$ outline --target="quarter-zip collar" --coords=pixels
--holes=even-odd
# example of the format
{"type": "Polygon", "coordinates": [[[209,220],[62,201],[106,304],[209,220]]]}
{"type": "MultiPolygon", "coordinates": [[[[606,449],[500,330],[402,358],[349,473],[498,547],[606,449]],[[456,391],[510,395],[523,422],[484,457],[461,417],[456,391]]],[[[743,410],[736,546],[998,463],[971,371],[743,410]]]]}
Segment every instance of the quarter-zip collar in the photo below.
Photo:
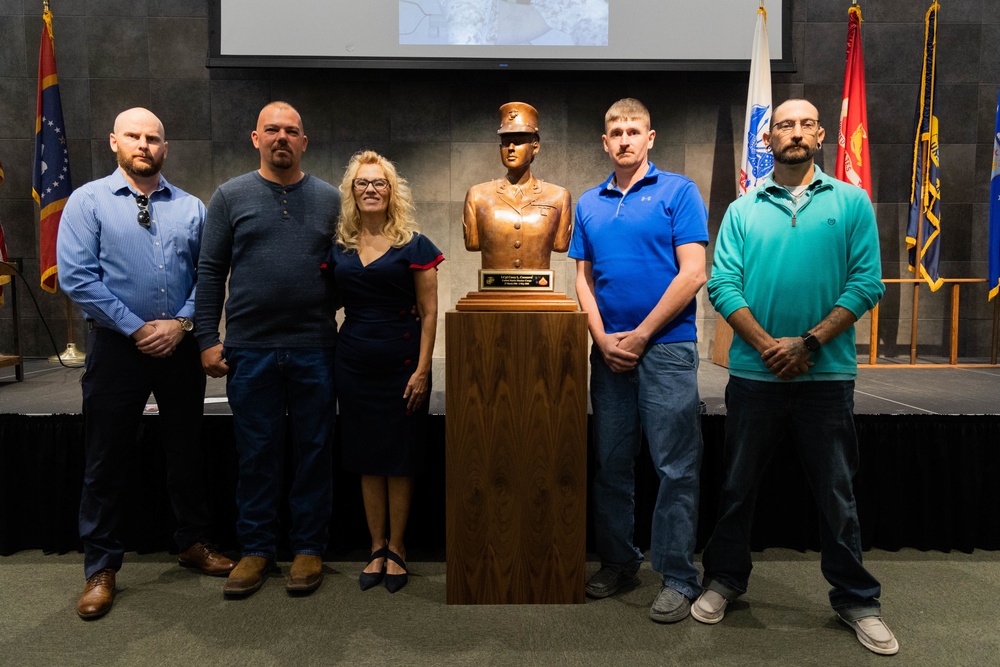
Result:
{"type": "Polygon", "coordinates": [[[819,166],[814,164],[814,171],[812,179],[802,194],[804,201],[796,207],[791,206],[792,199],[787,189],[773,180],[773,171],[768,175],[763,183],[755,191],[757,199],[765,199],[787,212],[791,219],[791,226],[795,228],[797,220],[797,214],[808,206],[814,194],[820,191],[833,189],[833,185],[829,183],[829,177],[823,172],[819,166]]]}

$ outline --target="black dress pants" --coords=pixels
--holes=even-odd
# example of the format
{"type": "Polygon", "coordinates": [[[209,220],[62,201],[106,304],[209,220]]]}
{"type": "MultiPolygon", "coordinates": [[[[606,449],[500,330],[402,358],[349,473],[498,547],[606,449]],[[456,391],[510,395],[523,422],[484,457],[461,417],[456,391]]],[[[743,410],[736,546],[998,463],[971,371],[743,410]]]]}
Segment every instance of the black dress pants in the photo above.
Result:
{"type": "Polygon", "coordinates": [[[84,544],[86,578],[105,568],[120,569],[125,550],[116,533],[122,513],[130,448],[136,446],[139,423],[150,393],[154,394],[159,410],[159,432],[167,468],[167,485],[178,526],[173,538],[181,551],[199,541],[204,541],[209,521],[203,474],[204,465],[200,439],[206,381],[196,340],[188,334],[170,357],[155,358],[139,351],[132,339],[110,329],[94,328],[89,335],[85,371],[81,380],[85,436],[85,467],[79,519],[80,534],[84,544]]]}

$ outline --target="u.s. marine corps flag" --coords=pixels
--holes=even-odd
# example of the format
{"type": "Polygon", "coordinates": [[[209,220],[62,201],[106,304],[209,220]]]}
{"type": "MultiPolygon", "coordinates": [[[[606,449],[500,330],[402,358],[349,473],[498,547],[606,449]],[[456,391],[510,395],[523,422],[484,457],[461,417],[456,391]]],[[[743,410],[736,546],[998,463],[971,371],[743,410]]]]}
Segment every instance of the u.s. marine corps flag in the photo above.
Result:
{"type": "Polygon", "coordinates": [[[745,133],[738,195],[741,196],[761,182],[773,168],[773,156],[764,145],[762,135],[769,130],[772,111],[770,61],[766,21],[766,11],[762,0],[758,9],[752,49],[750,74],[744,128],[745,133]]]}
{"type": "Polygon", "coordinates": [[[940,250],[940,171],[938,131],[938,120],[934,112],[934,105],[936,93],[936,34],[938,13],[940,6],[935,0],[925,15],[925,40],[920,92],[916,115],[915,140],[909,217],[906,234],[906,241],[909,252],[909,270],[929,285],[932,291],[939,289],[944,282],[939,276],[938,269],[940,250]]]}
{"type": "Polygon", "coordinates": [[[52,37],[52,13],[47,9],[47,4],[42,16],[44,23],[42,32],[39,61],[35,148],[32,194],[39,207],[39,254],[41,282],[42,289],[54,293],[57,285],[56,242],[59,224],[63,209],[72,190],[69,167],[67,140],[65,134],[52,37]]]}
{"type": "Polygon", "coordinates": [[[865,189],[871,200],[872,196],[865,83],[864,64],[861,33],[862,16],[860,7],[855,5],[849,8],[849,17],[844,88],[838,135],[837,161],[835,171],[836,178],[865,189]]]}
{"type": "Polygon", "coordinates": [[[1000,292],[1000,93],[998,93],[997,113],[995,127],[990,190],[988,268],[989,301],[995,298],[1000,292]]]}

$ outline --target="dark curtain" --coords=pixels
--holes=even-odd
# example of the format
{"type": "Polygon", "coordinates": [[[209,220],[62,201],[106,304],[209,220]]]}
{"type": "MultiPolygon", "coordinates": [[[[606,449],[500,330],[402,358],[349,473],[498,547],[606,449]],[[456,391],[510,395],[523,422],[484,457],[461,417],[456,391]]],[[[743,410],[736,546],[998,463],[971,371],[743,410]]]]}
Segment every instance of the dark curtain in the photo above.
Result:
{"type": "MultiPolygon", "coordinates": [[[[890,550],[906,547],[941,550],[1000,549],[1000,416],[857,415],[861,462],[855,485],[864,546],[890,550]]],[[[76,520],[83,467],[82,419],[80,415],[35,416],[0,414],[0,555],[28,548],[58,553],[80,549],[76,520]]],[[[175,551],[171,537],[175,525],[166,491],[156,416],[144,417],[132,454],[122,535],[129,551],[175,551]]],[[[751,548],[783,547],[802,550],[819,548],[816,509],[794,453],[790,448],[780,448],[761,484],[751,548]]],[[[225,548],[235,548],[237,460],[230,416],[209,415],[204,419],[203,440],[213,539],[225,548]]],[[[428,472],[417,480],[407,543],[425,558],[443,558],[445,542],[444,416],[431,417],[428,472]]],[[[367,550],[369,543],[357,476],[339,470],[334,469],[335,493],[330,546],[331,556],[367,550]]],[[[723,475],[724,415],[706,415],[703,420],[704,456],[698,541],[700,549],[708,539],[715,521],[723,475]]],[[[644,447],[637,461],[636,545],[648,549],[651,513],[657,480],[644,447]]],[[[291,462],[286,460],[286,484],[291,462]]]]}

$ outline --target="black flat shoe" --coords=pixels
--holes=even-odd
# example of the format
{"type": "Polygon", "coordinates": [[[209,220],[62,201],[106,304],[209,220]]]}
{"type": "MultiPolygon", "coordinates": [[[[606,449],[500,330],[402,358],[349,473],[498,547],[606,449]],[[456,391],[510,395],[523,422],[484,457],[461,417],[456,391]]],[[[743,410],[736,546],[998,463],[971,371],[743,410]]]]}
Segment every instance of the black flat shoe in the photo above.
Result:
{"type": "MultiPolygon", "coordinates": [[[[368,590],[382,582],[386,571],[386,563],[384,562],[380,571],[371,573],[366,572],[362,572],[359,577],[359,584],[362,591],[368,590]]],[[[384,547],[372,553],[368,562],[369,564],[379,558],[386,558],[388,551],[388,547],[384,547]]]]}
{"type": "Polygon", "coordinates": [[[406,564],[399,555],[390,550],[388,550],[387,560],[391,560],[404,569],[404,574],[384,574],[385,586],[390,593],[395,593],[404,587],[408,582],[408,574],[406,564]]]}

